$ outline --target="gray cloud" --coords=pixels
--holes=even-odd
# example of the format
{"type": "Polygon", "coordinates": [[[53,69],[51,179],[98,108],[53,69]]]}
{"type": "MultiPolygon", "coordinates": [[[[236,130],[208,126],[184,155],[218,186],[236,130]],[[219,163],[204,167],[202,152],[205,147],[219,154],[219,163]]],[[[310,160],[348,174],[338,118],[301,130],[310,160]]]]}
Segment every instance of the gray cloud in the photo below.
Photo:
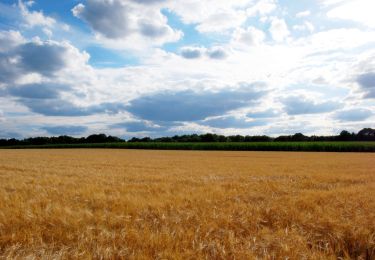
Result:
{"type": "Polygon", "coordinates": [[[14,138],[18,139],[22,138],[22,135],[16,132],[12,132],[0,129],[0,139],[9,139],[14,138]]]}
{"type": "Polygon", "coordinates": [[[7,93],[12,96],[24,98],[37,99],[51,99],[58,98],[59,96],[61,91],[66,91],[71,90],[70,86],[63,85],[57,84],[48,83],[44,84],[31,84],[16,86],[8,87],[7,89],[7,93]]]}
{"type": "Polygon", "coordinates": [[[39,99],[39,100],[27,98],[22,98],[17,101],[29,108],[33,112],[41,114],[47,116],[69,116],[71,117],[86,116],[103,113],[110,114],[115,114],[125,110],[124,104],[118,103],[103,103],[98,105],[94,105],[85,107],[81,107],[74,104],[72,102],[59,99],[39,99]]]}
{"type": "Polygon", "coordinates": [[[212,59],[224,59],[228,56],[227,55],[226,51],[220,48],[214,48],[210,49],[207,53],[208,57],[210,57],[212,59]]]}
{"type": "Polygon", "coordinates": [[[231,116],[226,116],[228,117],[223,117],[211,119],[200,122],[201,125],[206,125],[212,127],[224,129],[227,128],[247,128],[266,125],[268,123],[264,120],[247,121],[243,118],[241,119],[231,116]]]}
{"type": "Polygon", "coordinates": [[[360,86],[362,90],[366,93],[365,96],[367,98],[375,98],[375,72],[369,72],[371,73],[366,73],[361,75],[357,78],[357,82],[360,86]]]}
{"type": "Polygon", "coordinates": [[[202,50],[199,48],[187,47],[182,49],[181,50],[181,56],[187,59],[197,59],[201,57],[202,55],[202,50]]]}
{"type": "Polygon", "coordinates": [[[50,77],[60,70],[67,66],[67,58],[68,46],[54,42],[44,42],[40,43],[30,42],[29,43],[21,44],[10,50],[0,54],[0,82],[10,83],[16,79],[21,75],[24,75],[30,73],[38,73],[42,75],[50,77]]]}
{"type": "Polygon", "coordinates": [[[46,131],[50,134],[55,135],[80,135],[84,133],[88,128],[85,126],[48,126],[41,128],[46,131]]]}
{"type": "Polygon", "coordinates": [[[163,2],[166,2],[166,0],[134,0],[132,1],[137,3],[144,4],[151,4],[163,2]]]}
{"type": "Polygon", "coordinates": [[[132,121],[130,122],[125,122],[112,125],[111,127],[116,128],[124,128],[129,132],[150,132],[163,131],[167,130],[167,127],[153,125],[144,121],[132,121]]]}
{"type": "Polygon", "coordinates": [[[73,14],[84,21],[96,32],[110,39],[118,39],[125,38],[132,34],[137,34],[151,38],[158,38],[173,34],[172,28],[168,26],[164,15],[159,12],[159,9],[151,11],[144,10],[145,6],[161,1],[153,0],[133,0],[133,2],[145,5],[141,7],[132,5],[130,1],[112,0],[88,0],[83,4],[77,4],[72,10],[73,14]]]}
{"type": "Polygon", "coordinates": [[[30,72],[35,72],[39,73],[43,75],[49,76],[53,73],[65,67],[66,63],[65,55],[66,49],[65,47],[55,43],[50,42],[46,42],[42,44],[38,44],[33,42],[31,42],[19,46],[16,50],[17,55],[20,55],[21,61],[19,67],[25,71],[30,72]]]}
{"type": "Polygon", "coordinates": [[[283,104],[284,104],[285,110],[289,115],[314,114],[319,113],[324,113],[333,111],[341,107],[341,104],[337,102],[331,101],[321,102],[317,102],[308,99],[303,96],[290,96],[282,100],[283,104]]]}
{"type": "Polygon", "coordinates": [[[245,107],[253,103],[263,96],[266,93],[255,89],[253,85],[242,85],[240,89],[236,90],[222,90],[218,92],[205,91],[201,92],[195,92],[190,90],[177,92],[164,92],[146,96],[142,96],[131,101],[127,109],[129,112],[138,117],[145,120],[156,121],[191,121],[202,120],[208,117],[222,115],[229,111],[245,107]]]}
{"type": "Polygon", "coordinates": [[[210,49],[207,49],[204,47],[186,46],[182,48],[181,47],[180,54],[181,56],[187,59],[198,59],[202,57],[204,55],[209,58],[212,59],[221,60],[227,58],[228,55],[226,51],[220,47],[214,47],[210,49]]]}
{"type": "Polygon", "coordinates": [[[127,15],[130,11],[127,6],[120,1],[116,0],[112,1],[100,0],[88,0],[85,5],[81,4],[75,6],[72,10],[74,15],[88,23],[93,30],[98,32],[108,38],[115,39],[124,37],[128,35],[131,31],[129,27],[129,20],[127,15]]]}
{"type": "Polygon", "coordinates": [[[152,23],[151,21],[144,20],[139,22],[140,31],[142,35],[147,36],[145,37],[156,38],[161,37],[167,34],[168,34],[168,26],[159,26],[152,23]]]}
{"type": "Polygon", "coordinates": [[[276,117],[280,114],[278,112],[272,109],[269,109],[267,110],[255,112],[251,112],[246,115],[247,117],[252,118],[271,118],[276,117]]]}
{"type": "Polygon", "coordinates": [[[342,121],[361,121],[365,120],[373,115],[373,113],[372,111],[368,109],[358,108],[352,108],[354,109],[349,109],[336,112],[334,115],[334,119],[336,119],[342,121]]]}

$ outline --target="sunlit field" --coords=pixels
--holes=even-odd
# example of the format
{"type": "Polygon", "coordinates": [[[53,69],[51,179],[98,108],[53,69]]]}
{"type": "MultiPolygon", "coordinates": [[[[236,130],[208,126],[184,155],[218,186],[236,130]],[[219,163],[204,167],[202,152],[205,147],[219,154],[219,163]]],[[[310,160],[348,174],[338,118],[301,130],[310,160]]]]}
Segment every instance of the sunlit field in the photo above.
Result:
{"type": "Polygon", "coordinates": [[[375,259],[375,153],[308,153],[286,152],[232,152],[132,150],[99,149],[47,150],[0,150],[0,259],[6,258],[83,259],[92,258],[115,259],[301,259],[375,259]]]}

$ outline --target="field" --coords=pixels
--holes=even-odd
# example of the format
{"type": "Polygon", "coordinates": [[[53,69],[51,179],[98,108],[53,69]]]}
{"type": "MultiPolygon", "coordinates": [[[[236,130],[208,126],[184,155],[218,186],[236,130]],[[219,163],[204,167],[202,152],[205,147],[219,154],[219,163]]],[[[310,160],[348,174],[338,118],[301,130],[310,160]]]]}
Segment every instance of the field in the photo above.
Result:
{"type": "Polygon", "coordinates": [[[109,143],[102,143],[94,144],[90,143],[82,144],[62,144],[40,145],[22,145],[7,147],[2,147],[5,148],[73,148],[106,148],[129,149],[140,149],[163,150],[214,150],[237,151],[305,151],[328,152],[375,152],[375,142],[342,142],[336,141],[332,142],[322,141],[323,142],[316,141],[312,142],[210,142],[199,142],[195,143],[183,142],[169,142],[165,143],[161,142],[131,142],[109,143]]]}
{"type": "Polygon", "coordinates": [[[375,153],[228,152],[220,151],[175,151],[104,149],[60,149],[26,150],[0,150],[0,259],[10,258],[79,259],[99,258],[106,259],[324,259],[375,259],[375,153]]]}

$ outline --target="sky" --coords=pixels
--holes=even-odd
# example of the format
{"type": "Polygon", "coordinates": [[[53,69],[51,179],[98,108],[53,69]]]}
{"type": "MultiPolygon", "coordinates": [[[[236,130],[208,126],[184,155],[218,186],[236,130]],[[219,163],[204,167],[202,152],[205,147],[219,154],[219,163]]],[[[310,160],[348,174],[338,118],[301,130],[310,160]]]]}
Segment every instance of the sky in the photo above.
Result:
{"type": "Polygon", "coordinates": [[[95,133],[104,133],[124,138],[149,136],[154,137],[207,132],[226,135],[262,135],[277,136],[301,132],[307,135],[335,135],[344,129],[355,132],[365,127],[375,127],[375,15],[375,0],[121,0],[75,0],[53,1],[48,0],[22,1],[0,0],[0,138],[19,138],[62,135],[85,136],[95,133]]]}

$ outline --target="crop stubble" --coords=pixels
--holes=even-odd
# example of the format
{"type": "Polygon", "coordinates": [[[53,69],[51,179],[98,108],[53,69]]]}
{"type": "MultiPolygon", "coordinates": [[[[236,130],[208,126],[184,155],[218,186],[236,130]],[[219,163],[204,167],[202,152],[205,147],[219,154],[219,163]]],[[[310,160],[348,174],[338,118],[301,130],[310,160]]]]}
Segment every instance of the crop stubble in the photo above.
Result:
{"type": "Polygon", "coordinates": [[[284,258],[295,259],[329,259],[344,258],[375,259],[375,154],[345,153],[244,152],[165,151],[77,149],[73,150],[0,150],[0,258],[22,258],[26,257],[47,258],[161,259],[253,259],[257,258],[274,259],[284,258]]]}

